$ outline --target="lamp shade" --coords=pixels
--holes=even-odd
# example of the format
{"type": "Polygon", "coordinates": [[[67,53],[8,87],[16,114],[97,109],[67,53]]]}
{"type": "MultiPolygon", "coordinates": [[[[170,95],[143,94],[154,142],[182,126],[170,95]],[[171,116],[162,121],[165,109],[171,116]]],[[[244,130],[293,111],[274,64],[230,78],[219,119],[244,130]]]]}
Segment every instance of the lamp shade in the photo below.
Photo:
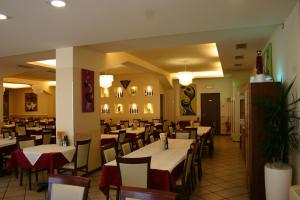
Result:
{"type": "Polygon", "coordinates": [[[99,81],[100,87],[104,88],[108,88],[112,86],[113,79],[114,81],[113,75],[100,75],[99,77],[99,81]]]}
{"type": "Polygon", "coordinates": [[[184,86],[187,86],[191,84],[193,79],[193,74],[190,72],[184,71],[186,72],[179,72],[177,75],[178,80],[179,78],[179,83],[184,86]]]}

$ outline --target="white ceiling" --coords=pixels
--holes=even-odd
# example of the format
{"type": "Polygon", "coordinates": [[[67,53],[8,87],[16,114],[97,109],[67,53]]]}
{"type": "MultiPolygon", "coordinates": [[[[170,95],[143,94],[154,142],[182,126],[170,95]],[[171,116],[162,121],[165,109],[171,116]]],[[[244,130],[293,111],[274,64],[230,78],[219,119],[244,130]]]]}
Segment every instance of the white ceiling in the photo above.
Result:
{"type": "MultiPolygon", "coordinates": [[[[53,73],[44,68],[37,68],[25,69],[17,66],[26,64],[26,62],[54,58],[54,49],[62,47],[86,45],[103,52],[126,51],[138,57],[138,52],[147,51],[151,48],[168,48],[181,46],[205,44],[213,42],[217,44],[221,61],[224,71],[241,69],[233,66],[236,62],[233,56],[243,54],[244,56],[242,70],[252,68],[255,61],[255,52],[264,46],[277,24],[282,23],[298,0],[212,0],[203,1],[195,0],[186,1],[178,0],[151,1],[129,0],[66,0],[68,7],[61,9],[51,7],[46,0],[0,0],[0,12],[8,15],[10,19],[6,21],[0,21],[0,72],[5,71],[9,74],[18,74],[17,77],[51,80],[55,78],[53,73]],[[248,48],[240,52],[235,49],[235,43],[248,43],[248,48]]],[[[124,74],[128,71],[123,65],[124,74]]]]}

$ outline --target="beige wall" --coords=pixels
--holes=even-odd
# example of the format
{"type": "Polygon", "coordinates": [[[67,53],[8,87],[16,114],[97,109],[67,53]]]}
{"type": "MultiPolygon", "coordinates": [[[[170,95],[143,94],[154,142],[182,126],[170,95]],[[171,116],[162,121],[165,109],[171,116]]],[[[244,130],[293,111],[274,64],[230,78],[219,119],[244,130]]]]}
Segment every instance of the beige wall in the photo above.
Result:
{"type": "Polygon", "coordinates": [[[195,120],[198,116],[201,121],[201,93],[220,93],[220,103],[221,125],[221,134],[226,133],[226,129],[225,124],[227,120],[230,120],[230,102],[227,101],[227,98],[233,97],[233,87],[234,83],[238,83],[238,87],[246,83],[249,79],[250,74],[247,70],[243,72],[235,72],[227,73],[227,76],[223,78],[216,78],[198,79],[194,79],[193,82],[197,87],[197,112],[196,116],[184,116],[180,115],[180,99],[179,92],[180,86],[177,80],[174,81],[175,89],[173,92],[171,91],[168,92],[169,96],[169,101],[175,105],[174,110],[170,109],[167,115],[172,119],[179,120],[195,120]],[[171,116],[175,114],[174,118],[171,116]]]}
{"type": "MultiPolygon", "coordinates": [[[[120,120],[126,120],[139,119],[150,120],[154,118],[160,118],[160,86],[159,81],[157,76],[146,74],[136,74],[134,75],[123,75],[115,76],[112,87],[109,88],[110,97],[104,97],[100,99],[100,103],[99,107],[104,104],[108,104],[110,108],[110,113],[106,114],[100,113],[101,119],[108,121],[109,119],[113,119],[113,123],[117,123],[120,120]],[[118,87],[123,87],[120,82],[120,80],[129,80],[131,81],[123,97],[119,98],[115,97],[114,91],[118,87]],[[144,114],[144,106],[146,103],[150,103],[153,105],[154,113],[152,114],[144,114]],[[138,110],[139,110],[138,114],[129,114],[129,105],[135,102],[138,106],[138,110]],[[148,85],[152,86],[153,90],[153,96],[144,96],[144,90],[148,85]],[[117,114],[114,111],[114,106],[119,103],[123,104],[124,112],[117,114]],[[137,95],[133,97],[128,95],[131,86],[135,86],[138,88],[137,95]]],[[[100,96],[100,93],[97,94],[100,96]]]]}
{"type": "Polygon", "coordinates": [[[32,93],[32,89],[31,88],[25,89],[9,89],[9,112],[10,116],[23,117],[37,116],[38,117],[55,117],[55,87],[50,87],[48,91],[49,92],[43,92],[42,94],[38,94],[38,110],[33,112],[26,112],[25,109],[25,94],[28,93],[32,93]]]}

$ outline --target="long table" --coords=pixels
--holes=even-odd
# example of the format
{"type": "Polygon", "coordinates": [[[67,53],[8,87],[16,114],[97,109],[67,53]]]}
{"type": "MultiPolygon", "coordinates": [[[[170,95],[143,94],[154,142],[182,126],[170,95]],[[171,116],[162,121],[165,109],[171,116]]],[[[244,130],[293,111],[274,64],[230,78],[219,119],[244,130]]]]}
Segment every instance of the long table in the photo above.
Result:
{"type": "Polygon", "coordinates": [[[209,126],[196,126],[198,127],[191,126],[187,126],[184,128],[188,128],[186,129],[191,128],[197,128],[197,134],[198,136],[202,136],[209,133],[211,129],[211,127],[209,126]]]}
{"type": "MultiPolygon", "coordinates": [[[[160,141],[157,141],[148,145],[129,154],[124,157],[133,158],[151,156],[150,177],[150,188],[163,190],[170,191],[175,184],[175,180],[174,174],[178,166],[185,160],[187,151],[190,147],[193,141],[194,140],[188,139],[169,139],[169,150],[162,150],[160,141]]],[[[99,188],[105,195],[109,195],[109,186],[112,185],[117,186],[121,185],[121,180],[119,170],[118,171],[116,160],[104,164],[102,171],[99,188]]]]}

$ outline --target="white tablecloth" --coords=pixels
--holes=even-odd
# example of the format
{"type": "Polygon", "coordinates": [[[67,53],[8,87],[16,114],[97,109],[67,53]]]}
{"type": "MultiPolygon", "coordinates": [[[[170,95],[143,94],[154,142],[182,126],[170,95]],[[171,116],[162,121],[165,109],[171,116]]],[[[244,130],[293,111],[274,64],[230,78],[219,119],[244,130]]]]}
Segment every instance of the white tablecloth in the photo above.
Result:
{"type": "Polygon", "coordinates": [[[211,127],[209,126],[200,126],[196,127],[188,126],[185,128],[197,128],[197,134],[198,136],[202,136],[208,133],[211,129],[211,127]]]}
{"type": "Polygon", "coordinates": [[[112,133],[119,133],[120,130],[126,130],[126,133],[136,134],[137,135],[141,134],[145,132],[145,127],[136,127],[138,128],[134,130],[131,128],[122,129],[118,130],[110,131],[112,133]]]}
{"type": "Polygon", "coordinates": [[[15,124],[7,124],[3,125],[3,128],[11,128],[15,127],[15,124]]]}
{"type": "MultiPolygon", "coordinates": [[[[151,169],[166,170],[167,170],[171,173],[176,166],[181,163],[185,159],[187,152],[190,147],[190,146],[193,141],[192,139],[168,139],[169,143],[169,149],[167,150],[162,150],[160,141],[157,141],[148,145],[129,154],[124,157],[133,158],[151,156],[151,169]]],[[[115,160],[104,164],[110,166],[115,166],[117,165],[115,160]]]]}
{"type": "Polygon", "coordinates": [[[117,142],[118,136],[117,134],[116,134],[101,134],[100,138],[101,136],[101,139],[107,139],[114,138],[117,142]]]}
{"type": "Polygon", "coordinates": [[[16,143],[16,138],[11,139],[5,138],[1,138],[0,141],[0,148],[3,147],[10,146],[11,145],[15,145],[16,143]]]}
{"type": "Polygon", "coordinates": [[[50,144],[46,145],[40,145],[32,147],[28,147],[23,149],[23,152],[26,157],[32,165],[34,165],[43,153],[62,153],[66,159],[70,162],[72,161],[76,148],[73,146],[68,146],[66,147],[60,146],[56,144],[50,144]]]}

